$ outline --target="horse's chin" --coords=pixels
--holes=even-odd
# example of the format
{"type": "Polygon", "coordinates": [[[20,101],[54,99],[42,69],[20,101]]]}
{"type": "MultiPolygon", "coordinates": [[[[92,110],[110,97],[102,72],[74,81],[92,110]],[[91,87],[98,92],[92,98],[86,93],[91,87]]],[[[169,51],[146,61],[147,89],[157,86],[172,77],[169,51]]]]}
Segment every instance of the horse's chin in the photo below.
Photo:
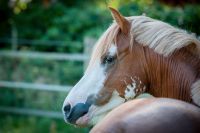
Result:
{"type": "Polygon", "coordinates": [[[88,113],[81,117],[76,121],[76,126],[81,127],[94,126],[95,125],[105,117],[109,112],[105,112],[105,113],[98,114],[96,115],[92,113],[88,113]],[[92,114],[94,115],[91,115],[92,114]]]}
{"type": "Polygon", "coordinates": [[[85,115],[79,118],[76,122],[76,126],[80,127],[84,127],[89,126],[89,123],[90,119],[88,114],[85,115]]]}

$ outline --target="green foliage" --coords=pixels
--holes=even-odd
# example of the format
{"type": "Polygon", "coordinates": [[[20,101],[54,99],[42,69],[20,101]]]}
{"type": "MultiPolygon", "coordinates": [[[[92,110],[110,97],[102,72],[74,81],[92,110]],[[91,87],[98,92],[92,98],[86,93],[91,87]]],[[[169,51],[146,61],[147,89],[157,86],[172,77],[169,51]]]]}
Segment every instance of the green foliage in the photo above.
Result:
{"type": "Polygon", "coordinates": [[[82,75],[83,71],[83,64],[82,62],[64,61],[59,61],[32,59],[26,59],[4,58],[0,58],[0,63],[2,64],[0,67],[0,80],[14,81],[25,82],[44,83],[49,84],[66,84],[70,85],[75,84],[82,75]]]}
{"type": "MultiPolygon", "coordinates": [[[[79,42],[83,42],[84,36],[92,36],[98,38],[102,33],[109,25],[113,21],[106,5],[111,5],[119,8],[119,9],[125,16],[140,15],[145,12],[147,16],[167,22],[180,28],[182,28],[195,33],[198,35],[200,34],[200,29],[198,25],[200,20],[200,5],[186,5],[183,7],[172,7],[158,3],[156,0],[118,0],[109,2],[108,0],[102,1],[97,1],[91,0],[86,2],[78,0],[68,2],[63,0],[48,4],[50,6],[46,6],[40,1],[33,1],[28,4],[26,10],[24,10],[18,14],[14,14],[7,16],[10,17],[6,21],[15,25],[18,30],[18,34],[19,38],[33,39],[48,40],[60,40],[68,42],[74,41],[79,42]]],[[[79,44],[79,47],[73,47],[73,44],[69,45],[66,44],[67,47],[49,47],[51,48],[44,47],[32,46],[28,46],[28,48],[37,50],[48,51],[73,52],[82,52],[83,48],[82,44],[79,44]]],[[[10,31],[5,30],[4,36],[8,35],[10,31]]],[[[3,22],[2,25],[6,25],[3,22]]],[[[3,30],[5,28],[2,26],[3,30]]],[[[0,25],[1,28],[1,22],[0,25]]]]}
{"type": "MultiPolygon", "coordinates": [[[[25,11],[17,15],[14,15],[12,19],[17,27],[17,29],[20,29],[19,36],[21,38],[31,39],[52,40],[74,41],[83,41],[83,37],[87,34],[87,31],[92,31],[89,29],[99,26],[99,24],[105,23],[104,19],[102,19],[102,12],[101,12],[90,7],[81,7],[84,8],[84,13],[81,8],[73,7],[67,7],[61,3],[59,2],[58,2],[48,8],[43,8],[45,7],[40,6],[36,3],[30,4],[29,8],[25,11]]],[[[102,30],[99,32],[98,33],[102,33],[102,30]]],[[[66,52],[70,52],[67,50],[66,48],[66,52]]],[[[101,27],[98,28],[102,28],[102,25],[101,27]]]]}
{"type": "MultiPolygon", "coordinates": [[[[106,8],[95,8],[98,6],[93,2],[82,2],[78,0],[74,2],[69,2],[59,1],[53,4],[48,7],[44,7],[41,2],[31,2],[26,10],[17,15],[13,14],[11,18],[16,25],[18,30],[20,30],[19,37],[24,38],[31,39],[52,40],[75,41],[82,41],[85,35],[90,35],[99,36],[102,32],[111,22],[111,16],[106,6],[107,6],[105,2],[97,2],[102,5],[106,8]],[[82,6],[78,6],[77,2],[83,5],[82,6]],[[73,4],[75,6],[68,6],[73,4]]],[[[141,15],[142,13],[146,13],[146,15],[163,21],[168,22],[181,28],[184,28],[195,33],[200,34],[198,23],[200,19],[200,5],[187,5],[183,8],[179,7],[171,7],[164,5],[152,0],[146,0],[138,1],[140,0],[121,1],[117,0],[120,2],[114,1],[114,5],[117,5],[124,15],[128,16],[137,15],[141,15]]]]}
{"type": "Polygon", "coordinates": [[[68,93],[58,92],[54,92],[48,91],[50,92],[44,91],[30,90],[12,89],[5,88],[1,88],[0,98],[1,104],[1,106],[17,107],[33,109],[49,110],[54,111],[61,112],[61,109],[63,101],[65,98],[67,94],[68,93]]]}
{"type": "Polygon", "coordinates": [[[7,114],[0,114],[0,126],[1,124],[0,132],[5,133],[87,133],[89,132],[88,128],[74,128],[73,126],[67,125],[61,120],[47,118],[29,117],[25,116],[21,116],[13,115],[11,116],[7,114]],[[15,121],[12,120],[14,119],[15,121]]]}
{"type": "MultiPolygon", "coordinates": [[[[54,84],[71,85],[75,84],[81,76],[83,72],[83,63],[81,62],[64,61],[40,60],[20,59],[0,58],[0,80],[13,81],[36,83],[54,84]]],[[[0,106],[18,107],[25,108],[47,110],[61,112],[62,104],[67,94],[62,92],[50,92],[34,90],[27,90],[15,89],[1,88],[0,99],[0,106]]],[[[21,133],[25,132],[29,133],[36,132],[48,132],[52,120],[50,118],[42,123],[35,122],[33,123],[28,120],[30,119],[23,118],[23,119],[19,117],[15,118],[10,116],[8,121],[0,117],[0,126],[1,124],[0,132],[12,132],[21,133]],[[43,128],[47,126],[49,128],[43,128]]],[[[77,132],[77,133],[85,131],[81,129],[74,129],[73,127],[64,125],[64,121],[61,119],[58,124],[56,120],[54,123],[59,126],[58,132],[67,132],[72,133],[77,132]],[[63,123],[61,127],[59,123],[63,123]]]]}
{"type": "Polygon", "coordinates": [[[146,0],[140,1],[132,0],[132,1],[137,3],[132,4],[128,3],[120,7],[120,11],[127,16],[140,15],[144,13],[146,14],[146,16],[166,22],[172,25],[182,29],[186,30],[190,32],[197,33],[195,34],[200,35],[200,27],[197,25],[199,25],[200,17],[200,5],[186,5],[183,7],[172,7],[158,3],[159,2],[151,0],[149,1],[144,1],[146,0]]]}

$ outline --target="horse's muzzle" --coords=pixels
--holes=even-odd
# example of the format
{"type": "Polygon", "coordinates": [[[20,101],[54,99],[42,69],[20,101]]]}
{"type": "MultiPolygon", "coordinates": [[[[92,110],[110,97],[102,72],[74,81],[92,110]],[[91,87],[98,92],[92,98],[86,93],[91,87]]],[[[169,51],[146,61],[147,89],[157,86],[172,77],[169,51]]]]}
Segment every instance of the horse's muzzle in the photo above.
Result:
{"type": "Polygon", "coordinates": [[[71,108],[70,104],[69,104],[65,106],[64,106],[63,110],[64,114],[64,117],[65,121],[66,121],[72,124],[76,124],[76,121],[81,117],[88,113],[89,108],[91,105],[87,103],[79,103],[77,104],[73,107],[71,108]]]}

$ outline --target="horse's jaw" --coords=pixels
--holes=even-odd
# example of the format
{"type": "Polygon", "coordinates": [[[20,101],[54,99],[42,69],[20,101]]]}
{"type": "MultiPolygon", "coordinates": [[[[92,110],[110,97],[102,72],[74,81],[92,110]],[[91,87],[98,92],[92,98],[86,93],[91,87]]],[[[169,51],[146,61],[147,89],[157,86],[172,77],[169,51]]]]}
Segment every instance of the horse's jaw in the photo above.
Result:
{"type": "MultiPolygon", "coordinates": [[[[88,113],[81,117],[76,121],[76,125],[80,127],[92,126],[97,124],[99,122],[111,111],[115,108],[122,104],[126,101],[125,99],[120,97],[117,91],[114,91],[111,98],[108,103],[102,106],[98,106],[94,105],[91,106],[88,113]]],[[[136,99],[143,98],[152,98],[153,96],[148,93],[144,93],[140,94],[140,95],[136,97],[136,99]]],[[[133,98],[132,100],[134,100],[133,98]]]]}

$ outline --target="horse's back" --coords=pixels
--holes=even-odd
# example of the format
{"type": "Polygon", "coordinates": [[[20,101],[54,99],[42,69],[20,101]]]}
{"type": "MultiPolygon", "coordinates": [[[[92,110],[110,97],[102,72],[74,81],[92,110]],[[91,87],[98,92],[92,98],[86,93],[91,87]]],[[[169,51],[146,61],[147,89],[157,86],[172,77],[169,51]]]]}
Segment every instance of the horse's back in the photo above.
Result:
{"type": "Polygon", "coordinates": [[[118,107],[112,111],[99,123],[91,130],[91,133],[182,133],[180,132],[189,133],[200,133],[200,109],[197,107],[188,103],[176,100],[164,98],[152,98],[148,99],[141,99],[133,100],[122,105],[118,107]]]}

